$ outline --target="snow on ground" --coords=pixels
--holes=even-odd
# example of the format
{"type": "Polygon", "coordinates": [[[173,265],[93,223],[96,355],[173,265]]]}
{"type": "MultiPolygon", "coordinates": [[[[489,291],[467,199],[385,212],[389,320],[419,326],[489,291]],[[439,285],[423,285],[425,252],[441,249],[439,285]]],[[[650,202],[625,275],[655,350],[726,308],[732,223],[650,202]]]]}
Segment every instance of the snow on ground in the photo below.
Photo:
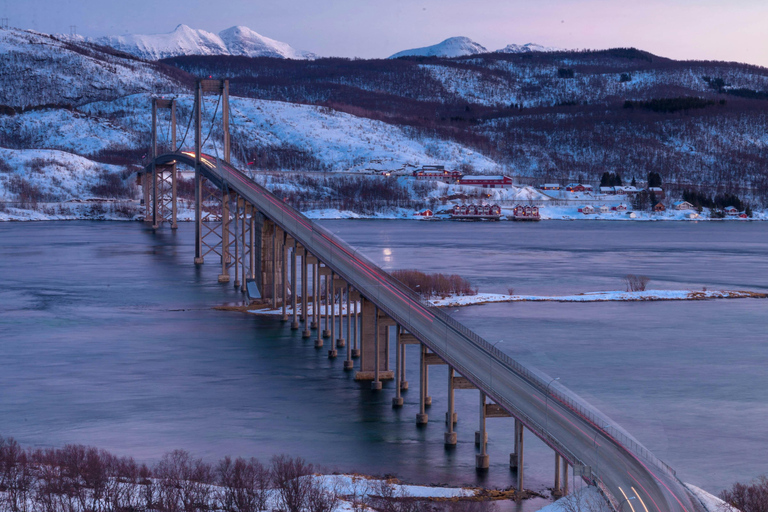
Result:
{"type": "Polygon", "coordinates": [[[702,504],[705,508],[707,512],[739,512],[737,509],[729,505],[719,498],[689,483],[683,483],[688,489],[702,504]]]}
{"type": "MultiPolygon", "coordinates": [[[[566,302],[573,302],[646,301],[693,300],[748,298],[768,298],[768,294],[746,291],[697,291],[675,290],[649,290],[636,292],[614,291],[590,292],[575,295],[557,296],[514,295],[485,293],[479,293],[475,295],[464,295],[428,300],[432,305],[438,307],[458,307],[490,303],[509,302],[543,302],[547,301],[566,302]]],[[[267,306],[258,306],[254,309],[242,308],[253,314],[272,316],[282,315],[282,306],[274,309],[267,306]]],[[[333,311],[335,315],[347,315],[346,303],[333,305],[333,311]]],[[[319,306],[320,316],[325,316],[326,307],[322,301],[319,306]]],[[[311,300],[308,306],[308,313],[313,314],[313,308],[311,300]]],[[[286,309],[288,315],[292,316],[293,311],[289,304],[286,309]]],[[[297,309],[297,314],[301,314],[300,303],[297,309]]],[[[237,307],[232,309],[241,309],[237,307]]]]}
{"type": "Polygon", "coordinates": [[[608,509],[603,497],[594,486],[588,486],[577,490],[538,510],[538,512],[570,512],[574,511],[593,512],[597,512],[608,509]]]}
{"type": "Polygon", "coordinates": [[[102,118],[93,117],[88,114],[66,109],[47,109],[36,111],[30,111],[13,116],[0,116],[0,131],[9,133],[23,141],[26,146],[35,148],[56,149],[87,156],[108,148],[131,148],[139,146],[141,142],[139,134],[102,118]]]}
{"type": "Polygon", "coordinates": [[[0,173],[0,201],[17,202],[16,191],[24,183],[37,189],[49,201],[60,201],[93,198],[91,188],[98,183],[103,175],[122,171],[122,167],[93,162],[87,158],[56,150],[16,150],[0,148],[0,161],[4,161],[11,169],[15,169],[15,173],[0,173]]]}
{"type": "MultiPolygon", "coordinates": [[[[232,139],[252,147],[287,146],[305,151],[331,171],[364,171],[372,167],[402,168],[407,165],[442,164],[451,167],[467,163],[480,172],[497,172],[499,167],[495,162],[475,151],[456,143],[429,137],[414,138],[400,127],[336,111],[331,108],[255,99],[232,97],[230,101],[231,113],[232,139]]],[[[112,119],[128,129],[148,133],[151,127],[150,94],[136,94],[108,102],[96,102],[82,108],[92,115],[112,119]]],[[[178,140],[182,141],[186,128],[186,113],[191,111],[193,100],[191,95],[177,96],[179,113],[178,140]]],[[[209,98],[205,105],[206,119],[210,118],[216,106],[215,99],[209,98]]],[[[215,154],[211,138],[204,149],[215,154]]],[[[185,146],[191,146],[194,138],[188,137],[185,146]]],[[[242,155],[234,154],[234,158],[239,159],[242,155]]]]}
{"type": "Polygon", "coordinates": [[[482,293],[472,296],[457,296],[431,300],[433,305],[441,307],[455,307],[497,302],[551,301],[566,302],[594,302],[617,301],[651,301],[674,300],[696,300],[734,298],[768,298],[768,294],[745,291],[697,291],[675,290],[649,290],[636,292],[616,291],[609,291],[591,292],[575,295],[553,296],[514,295],[482,293]]]}

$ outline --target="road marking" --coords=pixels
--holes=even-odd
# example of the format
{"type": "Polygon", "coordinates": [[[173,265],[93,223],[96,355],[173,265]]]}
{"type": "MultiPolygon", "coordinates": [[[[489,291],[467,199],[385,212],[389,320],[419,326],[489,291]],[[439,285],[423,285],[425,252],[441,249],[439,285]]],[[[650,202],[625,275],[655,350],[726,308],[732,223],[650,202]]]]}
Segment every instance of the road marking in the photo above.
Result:
{"type": "Polygon", "coordinates": [[[635,494],[643,506],[645,510],[645,512],[649,512],[648,509],[639,494],[634,487],[631,487],[632,490],[635,494]]]}
{"type": "MultiPolygon", "coordinates": [[[[619,486],[618,488],[624,497],[626,502],[629,503],[632,512],[635,512],[634,507],[633,507],[629,497],[627,497],[627,496],[621,487],[619,486]]],[[[621,512],[621,503],[619,507],[619,512],[621,512]]]]}

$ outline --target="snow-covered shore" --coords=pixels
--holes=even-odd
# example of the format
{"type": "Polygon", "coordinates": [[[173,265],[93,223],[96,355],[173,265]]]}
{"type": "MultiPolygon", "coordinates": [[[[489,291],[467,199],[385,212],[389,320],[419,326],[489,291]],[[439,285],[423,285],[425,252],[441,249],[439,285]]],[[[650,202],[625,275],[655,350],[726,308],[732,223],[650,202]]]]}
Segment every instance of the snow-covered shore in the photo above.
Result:
{"type": "MultiPolygon", "coordinates": [[[[429,300],[431,304],[438,307],[457,307],[506,302],[576,302],[580,303],[595,302],[678,301],[751,298],[763,299],[768,298],[768,294],[750,291],[728,290],[696,291],[682,290],[649,290],[636,292],[616,291],[609,291],[589,292],[581,294],[556,296],[516,295],[485,293],[479,293],[475,295],[461,295],[429,300]]],[[[282,315],[282,306],[275,309],[262,305],[257,306],[221,306],[216,309],[247,311],[254,314],[270,316],[277,316],[282,315]]],[[[334,315],[347,314],[346,305],[338,305],[334,306],[334,315]]],[[[321,316],[325,315],[326,306],[321,303],[318,308],[321,316]]],[[[294,312],[289,305],[285,310],[289,316],[294,312]]],[[[310,313],[314,310],[310,300],[310,313]]],[[[300,306],[296,313],[300,314],[300,306]]]]}
{"type": "Polygon", "coordinates": [[[443,307],[468,306],[487,303],[510,302],[568,302],[647,301],[696,300],[739,298],[768,298],[768,294],[746,291],[734,291],[730,290],[714,291],[662,290],[647,290],[634,292],[620,291],[608,291],[588,292],[580,294],[557,296],[517,295],[482,293],[471,296],[456,296],[431,300],[433,305],[443,307]]]}

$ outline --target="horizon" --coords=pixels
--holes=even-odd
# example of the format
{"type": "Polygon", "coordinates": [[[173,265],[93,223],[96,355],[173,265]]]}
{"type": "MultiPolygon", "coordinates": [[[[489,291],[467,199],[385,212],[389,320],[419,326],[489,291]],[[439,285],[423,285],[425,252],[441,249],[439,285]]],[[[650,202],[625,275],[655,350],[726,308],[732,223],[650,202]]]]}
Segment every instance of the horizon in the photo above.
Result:
{"type": "Polygon", "coordinates": [[[180,24],[216,34],[233,26],[246,26],[263,36],[324,57],[385,58],[404,50],[432,46],[452,37],[467,37],[492,51],[514,44],[532,43],[574,51],[632,47],[663,57],[679,60],[729,61],[768,67],[768,46],[760,20],[768,19],[768,7],[755,0],[741,0],[736,4],[720,5],[714,0],[696,3],[691,0],[652,1],[637,5],[599,0],[547,0],[535,5],[506,3],[501,0],[489,0],[468,7],[457,0],[424,0],[417,5],[397,0],[389,7],[377,5],[358,5],[350,0],[341,0],[332,7],[320,6],[301,0],[288,0],[278,5],[254,5],[244,0],[229,0],[226,10],[207,5],[190,6],[179,0],[166,0],[162,2],[169,15],[160,17],[156,1],[138,0],[131,5],[93,0],[30,0],[21,5],[3,0],[0,16],[8,26],[54,34],[69,34],[74,26],[78,35],[89,37],[169,34],[180,24]],[[153,15],[140,16],[144,11],[153,15]]]}

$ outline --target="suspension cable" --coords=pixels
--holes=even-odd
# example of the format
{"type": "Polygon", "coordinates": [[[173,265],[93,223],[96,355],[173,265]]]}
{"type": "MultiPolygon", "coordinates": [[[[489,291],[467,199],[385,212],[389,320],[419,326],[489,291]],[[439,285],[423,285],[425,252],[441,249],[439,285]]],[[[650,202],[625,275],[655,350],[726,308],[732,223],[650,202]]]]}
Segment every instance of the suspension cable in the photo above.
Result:
{"type": "Polygon", "coordinates": [[[180,151],[183,146],[185,142],[191,126],[192,119],[196,110],[197,104],[197,99],[196,96],[193,102],[193,108],[190,114],[188,124],[183,138],[181,142],[177,148],[175,148],[175,152],[180,151]]]}

